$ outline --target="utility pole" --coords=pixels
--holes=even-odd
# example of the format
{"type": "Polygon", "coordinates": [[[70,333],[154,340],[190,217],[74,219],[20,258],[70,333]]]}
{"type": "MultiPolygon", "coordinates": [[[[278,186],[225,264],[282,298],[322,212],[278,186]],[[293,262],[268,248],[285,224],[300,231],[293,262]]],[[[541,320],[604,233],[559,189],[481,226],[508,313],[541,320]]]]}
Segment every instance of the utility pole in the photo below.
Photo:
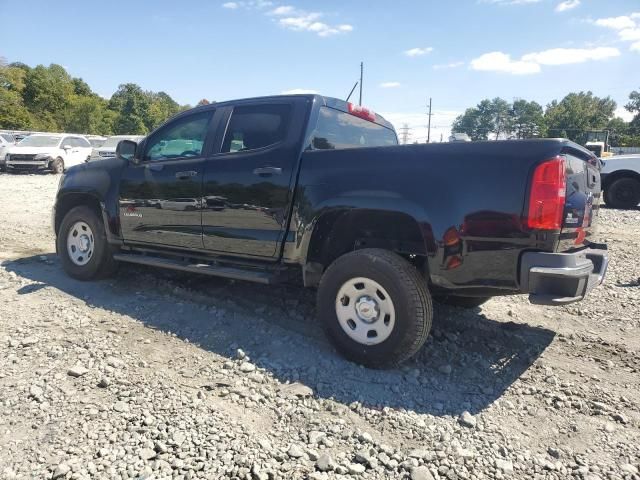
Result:
{"type": "Polygon", "coordinates": [[[400,129],[401,137],[401,143],[405,145],[408,144],[409,137],[410,133],[410,128],[408,124],[404,123],[400,129]]]}
{"type": "Polygon", "coordinates": [[[359,86],[360,84],[359,99],[359,105],[362,106],[362,102],[363,84],[363,62],[361,62],[360,67],[360,81],[359,86]]]}
{"type": "Polygon", "coordinates": [[[432,98],[429,98],[429,102],[428,119],[428,131],[427,142],[425,143],[430,143],[431,124],[432,110],[432,98]]]}

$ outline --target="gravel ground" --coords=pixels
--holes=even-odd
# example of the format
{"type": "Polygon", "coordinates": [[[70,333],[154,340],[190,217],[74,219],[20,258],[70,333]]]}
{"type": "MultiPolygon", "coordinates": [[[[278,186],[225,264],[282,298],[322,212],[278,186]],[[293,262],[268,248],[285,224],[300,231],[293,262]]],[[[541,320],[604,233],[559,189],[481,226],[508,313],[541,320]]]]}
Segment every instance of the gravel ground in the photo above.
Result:
{"type": "Polygon", "coordinates": [[[612,259],[606,284],[581,303],[561,308],[532,307],[524,297],[495,298],[474,312],[436,306],[434,330],[422,352],[400,370],[370,371],[343,360],[333,351],[314,321],[314,293],[291,287],[269,287],[123,265],[115,279],[84,284],[64,276],[56,258],[49,213],[58,180],[54,175],[0,175],[0,478],[188,479],[192,478],[279,479],[455,479],[510,478],[640,479],[640,263],[640,211],[601,211],[600,236],[609,243],[612,259]]]}

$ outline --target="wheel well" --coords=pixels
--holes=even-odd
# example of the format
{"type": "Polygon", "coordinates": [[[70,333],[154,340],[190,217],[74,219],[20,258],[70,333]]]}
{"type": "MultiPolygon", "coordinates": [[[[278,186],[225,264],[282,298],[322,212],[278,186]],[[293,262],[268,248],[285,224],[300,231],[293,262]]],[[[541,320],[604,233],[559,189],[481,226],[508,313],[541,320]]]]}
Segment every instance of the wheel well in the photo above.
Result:
{"type": "Polygon", "coordinates": [[[54,224],[55,232],[57,236],[62,221],[68,212],[73,208],[79,206],[86,206],[94,211],[99,218],[102,218],[102,213],[99,201],[93,196],[89,194],[77,193],[69,193],[58,199],[56,206],[54,224]]]}
{"type": "Polygon", "coordinates": [[[321,216],[316,223],[309,246],[304,270],[305,285],[314,286],[318,284],[322,273],[335,259],[351,251],[367,248],[379,248],[389,250],[399,254],[415,265],[421,273],[426,274],[427,264],[426,259],[427,253],[420,227],[414,218],[406,213],[364,209],[345,209],[328,212],[321,216]]]}
{"type": "Polygon", "coordinates": [[[640,183],[640,174],[636,172],[629,170],[620,170],[607,175],[605,181],[603,185],[603,191],[610,187],[611,184],[615,181],[622,178],[630,178],[634,179],[640,183]]]}

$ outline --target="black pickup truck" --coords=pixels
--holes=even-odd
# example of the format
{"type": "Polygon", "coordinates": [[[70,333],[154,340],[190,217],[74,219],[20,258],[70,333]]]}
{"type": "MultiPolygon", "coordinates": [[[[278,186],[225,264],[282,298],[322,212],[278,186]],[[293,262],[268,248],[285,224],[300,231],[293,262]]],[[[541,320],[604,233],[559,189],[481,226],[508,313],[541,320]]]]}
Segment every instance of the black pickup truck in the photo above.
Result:
{"type": "Polygon", "coordinates": [[[594,242],[594,226],[601,197],[599,163],[591,152],[567,140],[536,140],[399,146],[393,126],[368,109],[316,94],[239,100],[198,107],[175,116],[136,145],[128,140],[120,142],[116,157],[70,168],[60,181],[53,216],[58,252],[65,271],[74,278],[87,280],[111,274],[120,261],[265,283],[294,282],[317,288],[317,316],[337,349],[350,359],[376,368],[395,364],[417,353],[428,335],[432,319],[432,300],[473,309],[496,295],[527,294],[533,303],[557,305],[578,301],[603,280],[607,265],[606,246],[594,242]]]}

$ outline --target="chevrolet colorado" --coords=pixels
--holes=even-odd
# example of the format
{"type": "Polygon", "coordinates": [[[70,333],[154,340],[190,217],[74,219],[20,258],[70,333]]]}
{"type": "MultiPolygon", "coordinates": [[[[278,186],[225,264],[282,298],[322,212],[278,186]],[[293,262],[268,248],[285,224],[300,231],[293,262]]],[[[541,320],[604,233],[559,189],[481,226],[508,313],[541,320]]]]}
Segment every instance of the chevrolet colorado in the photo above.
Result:
{"type": "Polygon", "coordinates": [[[594,228],[600,200],[599,162],[591,152],[567,140],[539,140],[399,146],[392,125],[368,109],[316,94],[259,98],[211,104],[178,114],[140,142],[120,141],[116,157],[71,167],[61,179],[52,216],[63,270],[76,279],[88,280],[110,274],[120,261],[265,283],[300,281],[304,286],[317,288],[317,313],[335,348],[352,360],[375,368],[394,365],[416,354],[428,336],[432,319],[432,299],[473,309],[495,295],[528,294],[532,303],[555,305],[578,301],[603,281],[608,261],[605,245],[594,243],[594,228]]]}

